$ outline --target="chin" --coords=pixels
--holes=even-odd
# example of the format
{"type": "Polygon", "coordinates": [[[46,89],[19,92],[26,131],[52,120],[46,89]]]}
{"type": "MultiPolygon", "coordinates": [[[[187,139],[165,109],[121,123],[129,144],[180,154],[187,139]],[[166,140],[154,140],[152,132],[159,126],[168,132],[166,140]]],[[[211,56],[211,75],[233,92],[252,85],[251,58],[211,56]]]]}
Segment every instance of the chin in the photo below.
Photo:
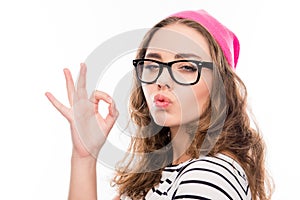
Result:
{"type": "Polygon", "coordinates": [[[162,118],[156,117],[153,118],[153,119],[156,124],[160,126],[168,126],[168,124],[166,120],[162,118]]]}
{"type": "Polygon", "coordinates": [[[195,119],[188,119],[181,121],[177,119],[171,118],[172,117],[166,118],[167,117],[158,116],[156,115],[153,119],[156,124],[160,126],[167,127],[181,127],[179,126],[189,127],[194,129],[199,126],[199,118],[195,119]]]}
{"type": "Polygon", "coordinates": [[[157,125],[162,126],[168,126],[169,122],[169,118],[165,112],[155,112],[151,114],[151,116],[153,120],[157,125]]]}
{"type": "Polygon", "coordinates": [[[169,116],[164,115],[160,115],[156,114],[155,116],[154,114],[154,118],[152,115],[152,117],[154,121],[157,125],[167,127],[177,126],[181,123],[178,122],[177,124],[177,120],[169,116]]]}

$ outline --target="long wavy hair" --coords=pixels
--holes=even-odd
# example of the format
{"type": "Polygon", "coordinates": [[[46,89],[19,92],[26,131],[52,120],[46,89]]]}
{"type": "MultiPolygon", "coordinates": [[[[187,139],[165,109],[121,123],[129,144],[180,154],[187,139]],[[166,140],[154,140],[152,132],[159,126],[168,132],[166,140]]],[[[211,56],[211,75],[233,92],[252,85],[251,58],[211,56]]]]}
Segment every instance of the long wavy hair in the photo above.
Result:
{"type": "MultiPolygon", "coordinates": [[[[210,94],[210,101],[207,102],[205,111],[201,115],[191,143],[189,147],[185,153],[194,158],[198,158],[202,152],[209,156],[214,156],[218,153],[227,153],[233,157],[243,168],[248,178],[250,188],[253,200],[266,200],[271,198],[272,186],[270,179],[265,169],[265,144],[258,128],[253,129],[250,125],[250,120],[247,107],[247,91],[243,82],[232,69],[228,63],[219,45],[207,30],[199,24],[191,20],[174,17],[169,17],[156,24],[145,36],[137,53],[137,58],[142,58],[145,56],[150,40],[158,29],[172,24],[178,23],[183,24],[196,30],[206,38],[210,49],[210,54],[215,66],[219,70],[213,70],[213,84],[210,94]],[[202,144],[209,135],[215,133],[219,133],[214,142],[212,148],[202,148],[202,144]],[[220,85],[223,85],[224,89],[220,90],[220,85]],[[221,80],[222,84],[217,83],[221,80]]],[[[168,135],[169,127],[160,127],[153,122],[140,83],[134,73],[134,82],[130,99],[130,103],[129,110],[133,121],[138,127],[134,137],[132,137],[127,156],[121,161],[117,167],[115,176],[112,181],[112,185],[117,185],[118,191],[120,195],[125,194],[133,199],[140,199],[144,197],[151,188],[158,184],[161,178],[163,168],[171,163],[173,158],[171,140],[168,135]]]]}

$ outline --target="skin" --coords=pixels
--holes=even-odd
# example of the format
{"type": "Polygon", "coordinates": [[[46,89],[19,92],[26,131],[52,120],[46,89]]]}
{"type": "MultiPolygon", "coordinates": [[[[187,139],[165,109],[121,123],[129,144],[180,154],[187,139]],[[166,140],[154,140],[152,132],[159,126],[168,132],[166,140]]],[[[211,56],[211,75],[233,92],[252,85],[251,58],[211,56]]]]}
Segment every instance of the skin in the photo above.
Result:
{"type": "Polygon", "coordinates": [[[81,65],[77,87],[75,88],[72,76],[68,69],[64,69],[64,73],[66,81],[67,92],[70,106],[64,105],[49,92],[46,92],[45,95],[55,108],[69,121],[73,146],[71,161],[71,172],[69,192],[68,200],[86,199],[97,200],[96,166],[97,162],[96,158],[110,131],[118,116],[118,112],[112,99],[108,94],[100,91],[96,91],[89,97],[87,96],[86,83],[86,66],[83,62],[81,65]],[[109,104],[108,109],[109,111],[106,117],[102,117],[98,111],[98,105],[101,100],[109,104]]]}
{"type": "MultiPolygon", "coordinates": [[[[118,116],[118,111],[112,98],[107,94],[101,91],[96,91],[88,98],[86,87],[86,65],[82,62],[77,86],[75,88],[73,79],[69,69],[64,69],[64,73],[66,81],[66,85],[69,102],[69,106],[64,105],[49,92],[46,92],[45,95],[55,108],[67,119],[70,124],[71,135],[73,146],[71,161],[71,171],[69,195],[69,200],[82,199],[97,199],[96,164],[96,158],[106,139],[118,116]],[[108,112],[107,116],[102,116],[98,111],[98,106],[100,101],[105,101],[108,105],[108,112]]],[[[172,141],[174,152],[174,164],[189,159],[189,157],[183,153],[186,149],[189,141],[185,129],[185,125],[197,119],[201,114],[204,104],[209,97],[209,93],[211,82],[211,72],[203,69],[201,78],[199,82],[192,86],[182,86],[175,83],[170,77],[165,69],[163,73],[156,83],[142,86],[145,94],[148,106],[155,121],[159,124],[170,127],[173,140],[172,141]],[[169,107],[162,109],[158,109],[152,104],[154,96],[159,93],[166,96],[172,101],[169,107]]],[[[203,61],[210,61],[208,45],[206,41],[202,35],[190,28],[184,25],[176,24],[167,27],[166,30],[178,33],[173,35],[162,31],[157,32],[151,42],[147,54],[154,53],[160,55],[160,61],[166,62],[177,59],[174,53],[194,53],[198,58],[191,58],[197,60],[200,56],[203,61]]],[[[119,199],[118,195],[115,199],[119,199]]]]}
{"type": "MultiPolygon", "coordinates": [[[[187,134],[188,126],[186,126],[192,122],[196,123],[200,116],[209,97],[209,92],[211,87],[212,71],[205,68],[202,69],[202,73],[199,81],[195,85],[187,86],[178,84],[173,81],[167,69],[165,68],[155,84],[142,84],[142,88],[151,114],[156,123],[162,126],[170,127],[172,140],[174,160],[173,165],[187,160],[191,158],[184,153],[191,141],[187,134]],[[155,105],[154,98],[158,93],[170,99],[170,104],[166,107],[160,107],[155,105]]],[[[150,48],[147,50],[145,58],[154,59],[163,62],[170,62],[170,61],[183,59],[183,57],[179,57],[178,55],[190,55],[185,58],[189,59],[207,61],[211,61],[208,44],[205,38],[199,33],[193,29],[181,24],[174,24],[168,26],[161,30],[158,30],[149,44],[150,48]],[[177,42],[162,42],[167,40],[172,36],[172,40],[177,42]],[[193,38],[192,42],[189,38],[193,38]]]]}

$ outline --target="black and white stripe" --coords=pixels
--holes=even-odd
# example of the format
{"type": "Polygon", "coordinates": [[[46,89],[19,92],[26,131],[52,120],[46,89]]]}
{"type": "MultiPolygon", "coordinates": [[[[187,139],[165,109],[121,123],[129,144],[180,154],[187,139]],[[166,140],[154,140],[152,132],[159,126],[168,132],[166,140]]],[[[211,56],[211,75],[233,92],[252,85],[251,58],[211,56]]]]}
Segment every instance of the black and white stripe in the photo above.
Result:
{"type": "MultiPolygon", "coordinates": [[[[215,157],[205,157],[197,159],[194,159],[178,165],[167,166],[163,171],[161,180],[159,185],[153,188],[146,194],[145,200],[174,199],[198,199],[202,200],[211,199],[221,200],[225,199],[232,200],[251,200],[251,194],[245,173],[241,166],[231,158],[223,154],[219,154],[215,157]]],[[[128,200],[129,198],[124,197],[120,199],[128,200]]]]}

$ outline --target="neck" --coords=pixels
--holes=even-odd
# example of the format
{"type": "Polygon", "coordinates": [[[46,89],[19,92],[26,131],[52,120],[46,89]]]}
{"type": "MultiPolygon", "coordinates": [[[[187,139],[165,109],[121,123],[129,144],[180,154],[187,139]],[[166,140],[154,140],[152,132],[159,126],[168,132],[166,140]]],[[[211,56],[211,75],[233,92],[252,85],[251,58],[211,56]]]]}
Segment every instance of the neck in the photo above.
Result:
{"type": "Polygon", "coordinates": [[[181,128],[176,127],[172,127],[171,129],[170,127],[171,134],[171,138],[173,150],[173,163],[171,164],[179,164],[188,160],[191,159],[191,156],[187,155],[186,152],[189,147],[191,143],[191,140],[188,134],[185,130],[185,128],[179,127],[181,128]]]}

